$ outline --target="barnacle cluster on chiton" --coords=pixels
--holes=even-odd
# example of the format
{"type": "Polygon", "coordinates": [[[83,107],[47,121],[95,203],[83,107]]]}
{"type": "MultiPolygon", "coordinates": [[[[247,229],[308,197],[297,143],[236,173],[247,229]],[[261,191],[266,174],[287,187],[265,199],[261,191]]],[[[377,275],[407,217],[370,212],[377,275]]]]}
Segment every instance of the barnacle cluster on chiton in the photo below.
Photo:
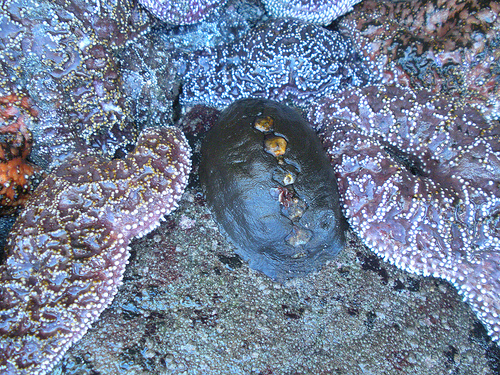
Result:
{"type": "Polygon", "coordinates": [[[200,177],[205,189],[207,200],[223,230],[237,246],[236,252],[249,262],[250,266],[279,281],[292,277],[306,274],[318,268],[327,260],[335,256],[344,247],[344,221],[341,215],[336,182],[334,172],[313,129],[303,120],[298,112],[293,109],[273,101],[261,99],[244,99],[234,103],[223,112],[218,122],[207,135],[202,147],[202,159],[200,167],[200,177]]]}

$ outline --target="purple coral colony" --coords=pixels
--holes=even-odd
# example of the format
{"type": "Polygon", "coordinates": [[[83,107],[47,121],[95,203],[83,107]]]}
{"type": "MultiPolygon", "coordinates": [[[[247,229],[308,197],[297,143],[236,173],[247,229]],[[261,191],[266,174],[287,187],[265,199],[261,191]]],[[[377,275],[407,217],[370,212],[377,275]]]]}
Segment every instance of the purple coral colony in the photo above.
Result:
{"type": "MultiPolygon", "coordinates": [[[[59,361],[67,349],[82,336],[112,300],[120,284],[129,255],[128,242],[153,230],[176,206],[186,186],[191,165],[191,151],[181,131],[172,125],[193,106],[207,105],[220,110],[239,99],[254,97],[271,99],[300,109],[320,136],[336,174],[343,211],[353,231],[378,255],[409,272],[443,278],[453,283],[483,323],[494,341],[500,338],[500,73],[499,61],[500,3],[493,1],[479,4],[473,1],[436,3],[428,0],[397,1],[365,0],[353,8],[357,0],[286,1],[282,0],[250,1],[118,1],[2,1],[0,17],[0,106],[3,114],[18,105],[4,98],[29,98],[32,115],[27,114],[21,119],[34,138],[30,160],[49,174],[36,188],[20,213],[9,235],[0,266],[0,374],[45,374],[59,361]]],[[[0,188],[8,188],[17,177],[4,171],[11,164],[6,156],[0,160],[0,173],[10,176],[0,188]]]]}

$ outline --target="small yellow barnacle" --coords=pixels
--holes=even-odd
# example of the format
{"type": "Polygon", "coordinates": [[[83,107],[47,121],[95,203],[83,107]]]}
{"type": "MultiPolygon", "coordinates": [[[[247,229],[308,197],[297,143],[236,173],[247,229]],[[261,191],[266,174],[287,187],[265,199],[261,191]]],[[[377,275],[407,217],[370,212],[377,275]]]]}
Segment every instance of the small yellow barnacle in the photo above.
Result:
{"type": "Polygon", "coordinates": [[[283,137],[275,136],[269,138],[265,140],[265,151],[277,157],[282,156],[285,152],[286,150],[287,142],[283,137]]]}
{"type": "Polygon", "coordinates": [[[254,124],[254,128],[262,132],[269,132],[273,130],[274,120],[271,116],[267,116],[265,117],[261,117],[257,118],[254,124]]]}
{"type": "Polygon", "coordinates": [[[285,186],[288,185],[293,184],[295,181],[295,177],[292,173],[288,172],[287,172],[284,177],[283,179],[283,183],[285,186]]]}

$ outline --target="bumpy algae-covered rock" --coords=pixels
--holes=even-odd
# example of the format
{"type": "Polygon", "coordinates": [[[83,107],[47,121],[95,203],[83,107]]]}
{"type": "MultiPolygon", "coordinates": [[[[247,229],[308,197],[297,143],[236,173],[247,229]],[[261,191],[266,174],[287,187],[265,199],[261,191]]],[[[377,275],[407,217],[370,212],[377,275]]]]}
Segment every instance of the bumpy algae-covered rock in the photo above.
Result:
{"type": "Polygon", "coordinates": [[[205,188],[207,199],[220,225],[237,246],[237,253],[249,262],[250,266],[277,280],[302,275],[314,270],[336,255],[344,247],[344,222],[341,215],[336,182],[333,170],[319,140],[311,127],[303,120],[298,112],[293,109],[272,101],[261,99],[245,99],[236,102],[223,112],[218,122],[208,134],[202,146],[202,161],[200,167],[200,178],[205,188]]]}

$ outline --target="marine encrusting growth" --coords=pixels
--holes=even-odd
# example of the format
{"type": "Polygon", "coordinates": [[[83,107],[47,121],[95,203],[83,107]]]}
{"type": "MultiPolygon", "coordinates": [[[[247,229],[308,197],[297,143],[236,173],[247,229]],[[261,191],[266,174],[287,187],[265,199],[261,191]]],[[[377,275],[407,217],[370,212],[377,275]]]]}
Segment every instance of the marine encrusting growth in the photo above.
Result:
{"type": "Polygon", "coordinates": [[[500,128],[498,122],[486,122],[479,112],[445,95],[436,96],[427,91],[415,91],[393,87],[374,87],[350,90],[318,101],[318,105],[311,108],[308,119],[320,129],[339,180],[339,191],[344,204],[344,212],[351,226],[371,249],[400,268],[415,273],[443,278],[454,284],[484,324],[495,341],[500,338],[500,200],[500,128]]]}
{"type": "MultiPolygon", "coordinates": [[[[498,2],[414,1],[398,2],[366,1],[339,22],[340,32],[292,20],[272,20],[262,24],[260,11],[245,19],[246,5],[234,0],[229,7],[243,5],[239,12],[214,11],[211,21],[197,28],[162,26],[136,0],[110,1],[93,0],[71,1],[4,0],[0,6],[0,97],[28,95],[39,112],[36,122],[29,125],[34,141],[32,155],[40,166],[64,164],[40,188],[13,231],[0,272],[1,313],[0,372],[43,373],[54,366],[72,342],[76,341],[112,299],[127,261],[127,241],[156,225],[163,213],[173,208],[185,183],[189,154],[177,130],[151,130],[140,139],[138,148],[124,160],[106,161],[97,156],[73,157],[91,145],[109,157],[125,153],[135,141],[140,128],[154,120],[173,118],[196,103],[222,108],[244,97],[263,97],[292,103],[311,111],[310,118],[317,123],[337,165],[346,212],[352,225],[372,249],[406,270],[443,277],[457,284],[496,340],[498,336],[498,221],[498,126],[492,128],[472,109],[460,106],[450,98],[392,88],[336,91],[377,82],[381,72],[407,85],[442,88],[479,102],[498,103],[498,2]],[[173,153],[168,161],[156,158],[170,146],[173,153]],[[332,152],[339,145],[346,155],[344,159],[332,152]],[[216,32],[205,34],[202,30],[220,27],[216,32]],[[178,104],[175,97],[179,86],[182,94],[178,104]],[[340,34],[354,35],[355,43],[340,34]],[[147,148],[159,141],[156,151],[147,148]],[[154,23],[154,32],[145,32],[154,23]],[[180,174],[170,183],[171,174],[180,174]],[[199,51],[200,46],[214,47],[199,51]]],[[[277,181],[268,194],[280,215],[300,225],[311,207],[294,186],[301,177],[291,168],[277,181]]],[[[288,137],[265,128],[266,117],[253,128],[261,138],[261,149],[277,168],[291,146],[288,137]]],[[[196,105],[184,120],[185,130],[200,134],[218,113],[196,105]]],[[[312,240],[309,232],[300,227],[287,238],[299,247],[312,240]]],[[[196,6],[184,8],[178,15],[200,21],[205,15],[196,6]]],[[[15,122],[24,138],[14,150],[24,156],[30,141],[20,122],[15,122]]],[[[226,3],[209,0],[178,3],[205,5],[226,3]]],[[[309,5],[324,3],[320,1],[303,1],[309,5]]],[[[248,0],[257,9],[261,2],[248,0]]]]}
{"type": "Polygon", "coordinates": [[[341,213],[335,174],[317,136],[296,110],[276,102],[264,99],[244,99],[234,103],[222,112],[218,121],[207,134],[201,149],[200,178],[205,190],[207,200],[215,215],[219,224],[237,246],[236,252],[249,262],[250,267],[262,272],[275,280],[282,281],[292,277],[301,276],[318,269],[328,260],[333,258],[344,246],[345,221],[341,213]]]}
{"type": "Polygon", "coordinates": [[[138,1],[151,12],[155,16],[168,23],[175,25],[186,25],[195,23],[201,21],[221,6],[225,4],[226,0],[143,0],[138,1]]]}
{"type": "Polygon", "coordinates": [[[254,28],[238,41],[219,48],[199,51],[195,57],[191,54],[185,57],[184,71],[185,79],[180,100],[182,105],[204,104],[222,109],[238,99],[250,97],[259,97],[284,102],[292,102],[299,105],[308,104],[311,100],[353,85],[358,86],[376,82],[378,78],[370,73],[369,67],[355,51],[348,38],[337,32],[313,25],[294,20],[277,19],[266,22],[254,28]]]}
{"type": "Polygon", "coordinates": [[[31,133],[28,129],[27,124],[37,116],[38,111],[32,107],[29,97],[12,94],[0,98],[0,215],[8,211],[12,207],[24,204],[29,197],[35,185],[38,173],[41,170],[26,160],[30,153],[33,141],[31,133]]]}
{"type": "Polygon", "coordinates": [[[500,30],[500,1],[446,0],[437,2],[432,0],[409,0],[401,1],[365,0],[355,7],[354,11],[339,21],[339,30],[353,38],[355,47],[372,62],[383,75],[385,84],[391,84],[395,82],[415,88],[425,88],[437,93],[444,92],[453,96],[457,94],[472,102],[481,104],[483,113],[493,118],[500,118],[500,45],[498,41],[500,30]]]}
{"type": "Polygon", "coordinates": [[[184,65],[196,56],[196,51],[207,48],[215,48],[234,42],[242,37],[265,17],[265,11],[258,2],[243,0],[240,5],[240,0],[232,0],[229,4],[197,24],[174,27],[170,25],[157,24],[148,32],[137,38],[119,53],[119,62],[122,84],[122,91],[135,123],[139,128],[150,123],[171,123],[178,115],[174,109],[177,104],[180,88],[185,76],[184,71],[179,75],[179,64],[184,65]],[[183,54],[183,58],[178,57],[183,54]]]}
{"type": "Polygon", "coordinates": [[[312,0],[308,1],[300,0],[263,0],[267,12],[276,18],[292,18],[301,20],[306,22],[323,25],[328,25],[336,19],[352,10],[354,5],[362,0],[312,0]]]}
{"type": "Polygon", "coordinates": [[[44,374],[54,366],[73,343],[78,340],[111,302],[120,284],[129,255],[128,244],[133,237],[142,236],[157,227],[163,216],[174,209],[185,188],[190,168],[190,150],[182,133],[176,128],[146,129],[139,138],[136,148],[123,159],[108,160],[94,156],[83,155],[58,167],[39,185],[14,225],[6,246],[6,257],[0,268],[0,373],[17,374],[44,374]]]}
{"type": "Polygon", "coordinates": [[[112,157],[117,149],[134,143],[138,131],[128,122],[130,113],[122,93],[118,67],[113,52],[149,28],[149,17],[146,10],[141,10],[135,1],[102,2],[98,0],[90,0],[75,2],[60,0],[54,2],[29,0],[23,2],[8,0],[1,3],[0,10],[0,38],[1,42],[0,65],[0,95],[7,96],[11,94],[19,95],[27,93],[40,112],[36,126],[30,129],[35,139],[32,156],[37,164],[44,167],[58,165],[73,152],[84,149],[89,145],[100,148],[106,155],[112,157]]]}

